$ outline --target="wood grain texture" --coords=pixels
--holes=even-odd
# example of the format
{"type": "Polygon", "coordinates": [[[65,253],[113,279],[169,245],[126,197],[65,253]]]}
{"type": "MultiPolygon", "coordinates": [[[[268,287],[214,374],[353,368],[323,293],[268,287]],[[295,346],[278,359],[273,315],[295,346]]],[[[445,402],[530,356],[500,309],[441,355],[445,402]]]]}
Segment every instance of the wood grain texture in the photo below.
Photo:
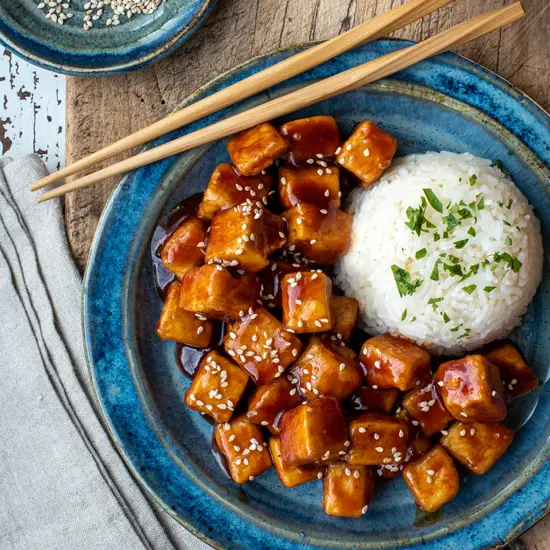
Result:
{"type": "MultiPolygon", "coordinates": [[[[77,159],[158,119],[175,108],[179,102],[203,83],[250,58],[274,49],[319,39],[327,39],[377,14],[403,2],[403,0],[299,0],[219,0],[216,9],[204,26],[173,56],[147,69],[128,75],[104,78],[68,78],[67,87],[67,163],[77,159]]],[[[455,50],[507,78],[545,108],[550,109],[550,0],[522,0],[528,15],[519,23],[455,50]]],[[[65,202],[66,226],[72,250],[80,269],[84,268],[95,229],[103,207],[117,180],[112,180],[68,195],[65,202]]],[[[420,40],[474,15],[506,5],[506,0],[459,0],[453,4],[393,35],[400,37],[420,40]]],[[[514,550],[550,550],[550,516],[513,543],[514,550]]]]}

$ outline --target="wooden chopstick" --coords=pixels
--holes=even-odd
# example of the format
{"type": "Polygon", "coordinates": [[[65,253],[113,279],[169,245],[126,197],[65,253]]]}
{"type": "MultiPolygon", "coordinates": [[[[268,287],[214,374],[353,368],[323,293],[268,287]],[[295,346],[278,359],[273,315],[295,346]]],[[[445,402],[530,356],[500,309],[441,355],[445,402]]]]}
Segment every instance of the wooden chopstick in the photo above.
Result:
{"type": "Polygon", "coordinates": [[[412,0],[407,3],[381,14],[366,22],[330,40],[310,48],[230,86],[169,115],[153,124],[134,133],[53,173],[31,185],[32,191],[57,182],[69,176],[137,146],[142,145],[165,134],[262,91],[337,56],[348,50],[401,28],[415,21],[447,4],[453,0],[412,0]]]}
{"type": "Polygon", "coordinates": [[[65,194],[70,191],[88,186],[110,177],[124,173],[193,148],[228,136],[269,120],[274,119],[315,103],[385,77],[427,58],[490,33],[521,18],[525,14],[520,1],[509,6],[480,15],[444,31],[422,42],[381,57],[270,101],[135,156],[45,193],[37,198],[37,202],[42,202],[65,194]]]}

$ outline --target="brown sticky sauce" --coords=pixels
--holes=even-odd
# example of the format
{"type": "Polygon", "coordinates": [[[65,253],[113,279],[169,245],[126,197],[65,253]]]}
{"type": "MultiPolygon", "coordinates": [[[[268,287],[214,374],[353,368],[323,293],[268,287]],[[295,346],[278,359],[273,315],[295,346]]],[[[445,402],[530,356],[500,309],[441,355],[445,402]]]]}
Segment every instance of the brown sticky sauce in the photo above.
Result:
{"type": "Polygon", "coordinates": [[[219,466],[225,475],[231,480],[231,477],[226,457],[225,456],[220,449],[216,440],[214,429],[212,432],[211,445],[211,450],[216,462],[219,466]]]}
{"type": "Polygon", "coordinates": [[[197,348],[181,344],[176,344],[175,353],[176,362],[180,370],[187,378],[191,379],[195,376],[202,358],[208,354],[211,350],[217,350],[223,354],[223,341],[227,328],[227,323],[219,322],[214,323],[210,346],[206,348],[197,348]]]}
{"type": "Polygon", "coordinates": [[[416,505],[415,519],[414,520],[413,525],[418,528],[430,527],[436,524],[441,520],[442,516],[442,509],[440,509],[435,512],[428,512],[416,505]]]}

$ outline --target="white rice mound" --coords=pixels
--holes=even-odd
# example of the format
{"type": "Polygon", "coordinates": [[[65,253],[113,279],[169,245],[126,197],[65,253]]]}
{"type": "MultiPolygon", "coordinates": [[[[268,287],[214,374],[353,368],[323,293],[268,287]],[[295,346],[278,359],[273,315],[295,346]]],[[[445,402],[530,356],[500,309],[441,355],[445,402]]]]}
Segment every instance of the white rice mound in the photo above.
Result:
{"type": "Polygon", "coordinates": [[[354,216],[351,248],[336,266],[336,281],[347,296],[359,301],[362,328],[375,335],[388,331],[410,338],[434,353],[458,355],[505,336],[518,325],[535,293],[542,276],[543,252],[540,224],[527,200],[508,177],[488,160],[465,154],[443,152],[409,156],[396,160],[378,184],[368,189],[357,189],[350,195],[348,210],[354,216]],[[427,202],[425,217],[437,227],[427,228],[418,235],[406,225],[408,207],[418,208],[427,188],[431,189],[443,205],[441,214],[427,202]],[[484,208],[468,208],[474,215],[470,218],[454,215],[461,223],[443,237],[447,225],[443,219],[455,203],[478,204],[483,198],[484,208]],[[421,280],[422,284],[411,293],[400,296],[391,266],[397,266],[409,272],[411,282],[421,280]],[[442,264],[453,265],[453,260],[465,274],[478,264],[477,272],[461,282],[461,277],[446,271],[442,264]],[[439,257],[439,281],[430,279],[439,257]],[[495,261],[495,254],[509,253],[505,260],[495,261]],[[467,243],[460,249],[453,244],[467,239],[467,243]],[[417,252],[424,249],[426,256],[416,259],[417,252]],[[436,232],[442,237],[436,241],[434,236],[436,232]],[[522,263],[511,262],[510,257],[522,263]]]}

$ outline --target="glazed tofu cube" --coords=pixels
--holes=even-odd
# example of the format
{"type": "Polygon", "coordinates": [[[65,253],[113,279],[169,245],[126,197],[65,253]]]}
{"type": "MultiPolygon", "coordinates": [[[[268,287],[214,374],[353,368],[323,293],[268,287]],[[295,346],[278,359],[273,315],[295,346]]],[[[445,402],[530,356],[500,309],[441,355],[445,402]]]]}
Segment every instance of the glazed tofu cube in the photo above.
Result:
{"type": "Polygon", "coordinates": [[[400,394],[399,390],[394,388],[390,389],[375,389],[366,386],[362,386],[354,392],[348,401],[350,409],[355,412],[367,412],[365,411],[382,412],[388,414],[392,411],[400,394]]]}
{"type": "Polygon", "coordinates": [[[195,314],[185,310],[179,304],[181,288],[180,284],[176,280],[170,284],[168,289],[159,321],[157,325],[157,334],[160,338],[199,348],[204,348],[209,346],[211,338],[213,326],[211,322],[198,317],[195,314]]]}
{"type": "Polygon", "coordinates": [[[180,306],[187,311],[200,314],[210,319],[225,320],[238,318],[256,304],[255,289],[247,286],[240,279],[233,277],[229,271],[220,265],[208,264],[188,271],[182,282],[180,297],[180,306]]]}
{"type": "Polygon", "coordinates": [[[295,164],[311,161],[319,161],[320,159],[333,157],[341,142],[339,130],[335,120],[330,116],[315,116],[294,120],[286,123],[281,126],[281,134],[286,138],[290,145],[287,154],[291,162],[295,164]]]}
{"type": "Polygon", "coordinates": [[[288,274],[284,277],[281,286],[282,296],[283,322],[286,328],[298,333],[306,333],[325,332],[331,329],[333,325],[330,306],[332,294],[332,280],[322,272],[300,272],[288,274]]]}
{"type": "Polygon", "coordinates": [[[494,422],[502,420],[506,415],[507,410],[501,392],[502,387],[498,369],[481,355],[471,355],[462,359],[454,360],[440,364],[433,381],[438,385],[438,390],[449,413],[455,418],[464,422],[494,422]]]}
{"type": "Polygon", "coordinates": [[[280,321],[263,308],[259,307],[252,312],[241,318],[233,324],[224,339],[224,346],[227,352],[249,375],[257,385],[265,385],[280,377],[286,368],[296,360],[301,348],[301,343],[299,339],[284,328],[280,321]]]}
{"type": "Polygon", "coordinates": [[[211,220],[219,211],[224,210],[245,202],[249,199],[255,202],[264,200],[268,196],[272,183],[272,175],[264,174],[249,177],[241,175],[231,163],[223,163],[217,167],[211,177],[204,193],[198,212],[199,216],[211,220]]]}
{"type": "Polygon", "coordinates": [[[373,412],[367,412],[353,419],[349,425],[350,440],[351,442],[346,459],[349,464],[380,465],[403,461],[407,449],[408,433],[407,425],[396,418],[385,414],[373,412]]]}
{"type": "Polygon", "coordinates": [[[409,391],[403,399],[402,406],[406,411],[410,417],[418,422],[421,429],[428,437],[444,429],[453,419],[445,407],[438,393],[435,385],[431,383],[422,389],[414,389],[409,391]]]}
{"type": "Polygon", "coordinates": [[[283,460],[281,452],[280,439],[276,437],[272,437],[269,441],[269,446],[275,470],[279,479],[284,486],[290,488],[298,486],[313,480],[322,478],[324,468],[312,466],[293,466],[288,464],[283,460]]]}
{"type": "Polygon", "coordinates": [[[402,391],[406,391],[424,382],[428,381],[431,375],[430,370],[430,357],[428,353],[418,346],[402,338],[396,337],[390,334],[385,334],[368,339],[363,346],[359,357],[365,371],[367,381],[372,387],[389,388],[395,387],[402,391]]]}
{"type": "Polygon", "coordinates": [[[300,271],[311,271],[308,267],[298,263],[291,263],[286,260],[272,260],[268,266],[258,274],[261,280],[262,287],[261,290],[261,297],[268,308],[282,307],[281,292],[281,286],[282,280],[286,274],[293,273],[300,271]]]}
{"type": "Polygon", "coordinates": [[[367,120],[358,125],[350,137],[343,145],[337,156],[337,162],[359,178],[363,186],[368,186],[379,180],[384,172],[391,164],[397,148],[397,140],[391,135],[385,132],[373,122],[367,120]]]}
{"type": "Polygon", "coordinates": [[[503,386],[503,394],[509,401],[526,394],[535,389],[538,385],[538,381],[532,370],[526,364],[518,350],[512,344],[503,344],[483,354],[487,360],[498,367],[503,386]]]}
{"type": "Polygon", "coordinates": [[[272,461],[260,427],[250,423],[242,415],[228,423],[217,424],[215,428],[215,441],[221,453],[225,456],[231,477],[236,483],[242,484],[253,479],[272,467],[272,461]]]}
{"type": "Polygon", "coordinates": [[[316,263],[322,265],[330,265],[335,263],[337,259],[348,251],[351,240],[352,218],[349,214],[330,205],[325,215],[316,205],[305,203],[299,203],[282,215],[288,221],[288,232],[287,249],[292,252],[296,251],[316,263]]]}
{"type": "Polygon", "coordinates": [[[329,464],[323,484],[323,498],[322,502],[325,513],[331,516],[356,518],[367,513],[368,507],[372,499],[374,487],[374,476],[371,468],[360,465],[353,466],[341,461],[329,464]]]}
{"type": "Polygon", "coordinates": [[[301,404],[303,399],[297,386],[297,381],[293,383],[293,377],[289,375],[278,378],[266,385],[258,387],[251,396],[248,405],[247,419],[251,422],[265,427],[275,434],[279,433],[279,429],[278,422],[282,413],[295,407],[301,404]]]}
{"type": "Polygon", "coordinates": [[[347,448],[348,430],[341,406],[337,400],[329,395],[303,404],[283,414],[281,424],[280,441],[283,460],[290,465],[299,465],[312,464],[318,462],[326,464],[344,455],[347,448]]]}
{"type": "Polygon", "coordinates": [[[337,345],[328,337],[319,337],[315,336],[310,339],[295,365],[291,368],[291,374],[298,379],[301,391],[306,400],[311,401],[322,395],[330,395],[341,401],[345,399],[361,385],[363,378],[362,374],[354,360],[347,357],[341,346],[337,345]]]}
{"type": "Polygon", "coordinates": [[[227,266],[238,266],[248,272],[257,272],[266,267],[269,263],[267,256],[285,244],[285,225],[283,219],[262,208],[257,208],[245,203],[220,212],[213,217],[206,253],[206,261],[220,263],[227,266]]]}
{"type": "Polygon", "coordinates": [[[318,166],[293,167],[281,164],[278,171],[278,189],[280,202],[285,209],[290,209],[296,204],[303,202],[313,204],[325,210],[329,204],[340,207],[340,187],[339,168],[331,166],[322,168],[318,166]]]}
{"type": "Polygon", "coordinates": [[[210,415],[217,422],[226,422],[230,420],[234,410],[242,396],[248,382],[248,376],[232,361],[224,357],[215,351],[210,351],[202,360],[191,385],[185,395],[184,402],[190,409],[210,415]]]}
{"type": "Polygon", "coordinates": [[[332,331],[340,337],[347,343],[350,339],[354,328],[356,324],[358,315],[358,303],[356,299],[342,296],[332,296],[331,303],[331,313],[334,324],[332,331]]]}
{"type": "Polygon", "coordinates": [[[195,217],[191,217],[184,220],[163,245],[160,254],[163,265],[169,270],[181,281],[186,272],[192,268],[201,265],[204,261],[205,250],[207,234],[207,225],[202,221],[195,217]]]}
{"type": "Polygon", "coordinates": [[[468,424],[458,421],[453,424],[445,435],[441,438],[440,442],[455,459],[476,474],[481,475],[486,473],[506,451],[512,442],[514,434],[512,430],[500,423],[474,423],[468,424]]]}
{"type": "Polygon", "coordinates": [[[288,147],[288,143],[275,128],[274,126],[266,122],[252,128],[234,136],[228,140],[227,146],[231,159],[233,163],[244,176],[253,176],[259,174],[285,153],[288,147]]]}
{"type": "Polygon", "coordinates": [[[451,457],[440,445],[435,445],[432,450],[420,458],[410,463],[403,468],[403,478],[414,497],[417,504],[423,509],[429,512],[434,512],[447,503],[453,500],[458,492],[459,486],[459,475],[451,457]]]}

